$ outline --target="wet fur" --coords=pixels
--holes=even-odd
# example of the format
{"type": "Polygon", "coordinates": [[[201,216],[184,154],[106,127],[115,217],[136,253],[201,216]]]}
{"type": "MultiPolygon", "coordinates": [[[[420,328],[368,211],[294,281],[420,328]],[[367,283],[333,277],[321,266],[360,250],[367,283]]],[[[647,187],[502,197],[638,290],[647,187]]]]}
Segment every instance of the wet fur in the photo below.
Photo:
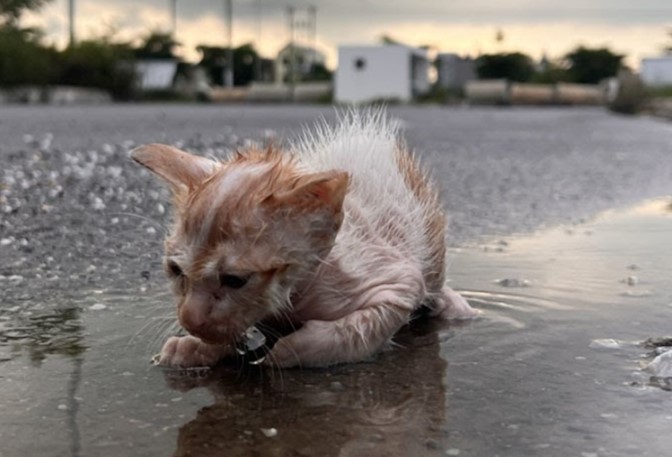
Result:
{"type": "Polygon", "coordinates": [[[231,354],[234,341],[250,325],[286,319],[295,330],[277,341],[265,363],[277,366],[318,366],[363,360],[384,346],[422,304],[430,307],[433,314],[447,319],[473,317],[475,313],[462,298],[445,286],[445,217],[436,191],[399,137],[397,128],[381,113],[349,113],[334,129],[323,123],[284,153],[273,148],[241,150],[222,162],[215,162],[161,145],[147,145],[134,151],[133,158],[163,178],[173,190],[177,220],[166,242],[166,263],[178,300],[178,319],[192,335],[168,339],[162,351],[160,363],[175,366],[210,365],[231,354]],[[221,277],[230,273],[250,280],[240,289],[222,286],[221,277]]]}

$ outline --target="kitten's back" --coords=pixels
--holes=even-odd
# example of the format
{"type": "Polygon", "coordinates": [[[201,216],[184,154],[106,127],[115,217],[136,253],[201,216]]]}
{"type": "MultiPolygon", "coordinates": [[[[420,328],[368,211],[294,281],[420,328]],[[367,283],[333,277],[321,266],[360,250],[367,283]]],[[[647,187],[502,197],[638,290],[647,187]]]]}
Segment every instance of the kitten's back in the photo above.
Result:
{"type": "Polygon", "coordinates": [[[436,192],[428,178],[400,139],[397,124],[379,112],[349,112],[335,128],[324,124],[306,137],[294,148],[302,163],[309,171],[322,171],[332,169],[342,169],[350,174],[350,186],[345,202],[346,213],[341,235],[336,242],[345,244],[347,249],[360,249],[363,239],[383,239],[406,255],[410,254],[419,263],[429,294],[438,293],[445,282],[445,217],[436,192]],[[365,223],[355,223],[354,218],[365,219],[365,223]],[[372,233],[363,233],[364,228],[372,233]]]}

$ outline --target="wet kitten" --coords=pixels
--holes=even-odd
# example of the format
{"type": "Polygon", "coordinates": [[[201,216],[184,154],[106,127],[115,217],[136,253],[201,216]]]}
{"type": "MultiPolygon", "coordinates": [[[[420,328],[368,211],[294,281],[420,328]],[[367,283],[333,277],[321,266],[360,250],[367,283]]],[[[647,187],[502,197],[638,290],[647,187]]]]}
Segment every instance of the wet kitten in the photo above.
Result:
{"type": "Polygon", "coordinates": [[[288,319],[296,330],[278,340],[263,363],[280,367],[319,366],[363,360],[384,346],[421,305],[428,305],[434,315],[447,319],[471,318],[476,314],[463,298],[445,286],[445,218],[438,200],[438,195],[397,136],[397,129],[380,114],[349,114],[334,129],[323,125],[288,152],[253,148],[236,153],[226,161],[217,162],[163,145],[146,145],[133,151],[133,158],[165,180],[173,191],[177,220],[165,243],[165,266],[178,299],[177,312],[180,323],[191,335],[167,339],[158,361],[164,365],[183,367],[210,365],[234,353],[234,343],[249,326],[278,319],[288,319]]]}

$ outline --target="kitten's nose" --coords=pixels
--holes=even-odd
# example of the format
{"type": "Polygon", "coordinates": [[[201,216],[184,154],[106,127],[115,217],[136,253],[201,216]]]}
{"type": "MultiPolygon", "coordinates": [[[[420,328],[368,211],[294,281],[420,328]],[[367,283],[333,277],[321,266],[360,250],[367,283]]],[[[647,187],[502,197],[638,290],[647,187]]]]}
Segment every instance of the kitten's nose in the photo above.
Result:
{"type": "Polygon", "coordinates": [[[180,307],[178,317],[181,324],[188,332],[196,336],[205,332],[208,326],[212,309],[212,302],[210,298],[207,294],[191,293],[186,296],[184,301],[180,307]]]}

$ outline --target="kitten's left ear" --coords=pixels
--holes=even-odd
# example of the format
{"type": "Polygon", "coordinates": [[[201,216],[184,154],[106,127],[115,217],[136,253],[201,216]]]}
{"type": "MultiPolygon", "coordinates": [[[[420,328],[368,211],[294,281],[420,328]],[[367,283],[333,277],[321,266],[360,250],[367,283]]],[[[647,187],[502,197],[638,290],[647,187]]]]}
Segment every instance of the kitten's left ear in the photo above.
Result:
{"type": "Polygon", "coordinates": [[[301,177],[294,187],[290,190],[273,195],[271,199],[275,204],[299,210],[328,209],[334,214],[341,212],[349,181],[349,176],[347,172],[336,170],[329,171],[311,174],[301,177]]]}
{"type": "Polygon", "coordinates": [[[147,168],[168,182],[174,191],[185,189],[191,189],[214,173],[218,166],[216,162],[206,158],[190,154],[168,145],[158,144],[148,144],[137,148],[131,152],[131,156],[134,160],[147,168]]]}

